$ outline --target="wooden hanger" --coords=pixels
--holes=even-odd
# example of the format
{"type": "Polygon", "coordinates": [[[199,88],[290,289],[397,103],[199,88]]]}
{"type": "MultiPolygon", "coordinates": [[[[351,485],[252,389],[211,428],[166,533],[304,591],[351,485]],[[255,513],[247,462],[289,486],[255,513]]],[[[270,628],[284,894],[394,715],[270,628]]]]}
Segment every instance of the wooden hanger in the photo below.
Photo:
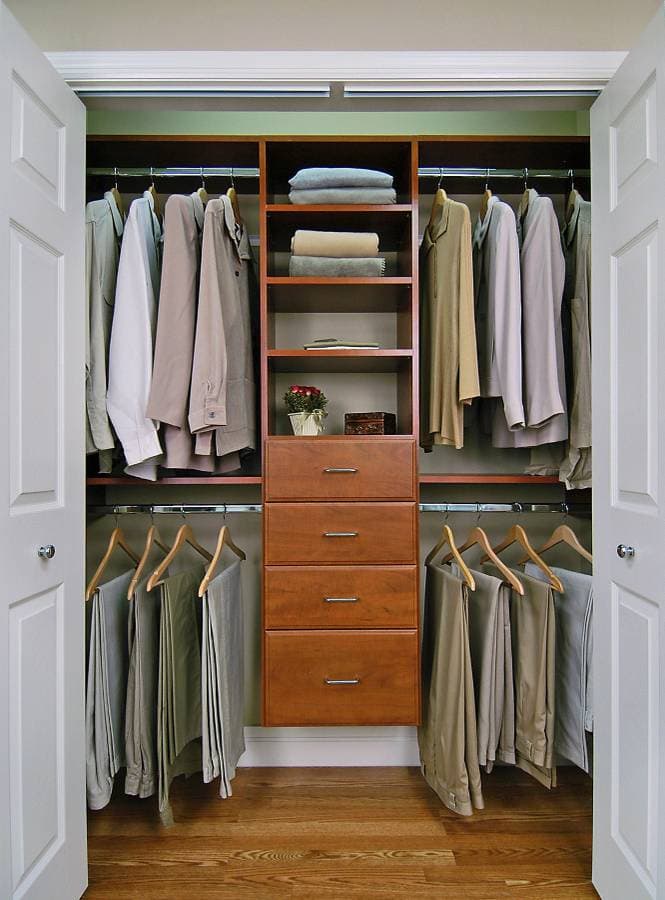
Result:
{"type": "Polygon", "coordinates": [[[524,188],[520,204],[521,219],[523,220],[528,210],[530,196],[528,184],[528,168],[525,167],[523,171],[524,173],[524,188]]]}
{"type": "Polygon", "coordinates": [[[447,544],[450,548],[451,552],[447,558],[454,559],[458,566],[469,588],[475,592],[475,580],[471,572],[462,557],[457,547],[452,530],[449,525],[444,524],[441,534],[441,538],[425,559],[425,565],[429,565],[447,544]]]}
{"type": "Polygon", "coordinates": [[[148,189],[148,192],[152,198],[155,215],[159,218],[161,218],[161,206],[158,195],[156,187],[154,181],[153,168],[151,165],[150,169],[151,183],[148,189]]]}
{"type": "Polygon", "coordinates": [[[441,186],[443,175],[443,171],[441,168],[437,185],[437,187],[432,204],[428,227],[432,227],[440,214],[443,206],[448,199],[446,191],[441,186]]]}
{"type": "Polygon", "coordinates": [[[114,185],[111,189],[111,193],[113,197],[121,217],[124,222],[125,219],[124,204],[120,193],[118,188],[117,177],[118,172],[117,167],[114,167],[114,174],[115,180],[114,185]]]}
{"type": "Polygon", "coordinates": [[[233,173],[233,169],[231,169],[231,186],[227,189],[226,195],[231,202],[236,221],[239,226],[243,226],[243,221],[241,216],[238,196],[235,187],[233,173]]]}
{"type": "Polygon", "coordinates": [[[218,563],[222,554],[224,546],[228,546],[241,560],[246,560],[246,555],[232,540],[228,526],[224,525],[220,530],[218,537],[217,544],[210,563],[206,571],[203,579],[199,587],[198,596],[203,597],[213,577],[218,563]]]}
{"type": "MultiPolygon", "coordinates": [[[[468,549],[475,545],[479,545],[486,555],[485,558],[492,562],[495,567],[501,574],[504,580],[510,584],[516,592],[523,596],[524,594],[524,587],[518,578],[501,560],[492,548],[488,537],[485,531],[479,526],[475,526],[470,532],[466,540],[462,546],[458,548],[459,554],[463,554],[468,549]]],[[[448,554],[443,561],[445,563],[451,559],[452,554],[448,554]]]]}
{"type": "MultiPolygon", "coordinates": [[[[550,537],[538,551],[540,555],[555,546],[564,543],[580,554],[590,564],[594,563],[592,555],[581,543],[574,532],[569,526],[563,524],[555,528],[550,537]]],[[[527,560],[527,556],[523,559],[518,563],[523,565],[527,560]]]]}
{"type": "Polygon", "coordinates": [[[489,169],[487,169],[485,187],[481,200],[480,209],[480,218],[483,222],[487,214],[489,201],[492,196],[492,192],[489,188],[488,184],[489,176],[489,169]]]}
{"type": "Polygon", "coordinates": [[[117,548],[122,549],[137,565],[139,562],[139,558],[129,546],[121,529],[116,526],[113,530],[110,536],[106,551],[86,589],[85,598],[86,602],[90,600],[98,586],[113,552],[117,548]]]}
{"type": "Polygon", "coordinates": [[[569,223],[572,217],[575,208],[576,200],[579,195],[574,185],[572,169],[570,173],[571,179],[571,183],[570,190],[567,197],[564,216],[566,224],[569,223]]]}
{"type": "Polygon", "coordinates": [[[205,185],[205,181],[203,171],[203,167],[201,167],[201,186],[197,189],[197,193],[202,202],[204,206],[204,208],[207,203],[209,198],[205,185]]]}
{"type": "Polygon", "coordinates": [[[147,584],[147,590],[152,591],[155,587],[161,583],[162,577],[175,557],[184,545],[188,544],[207,560],[212,561],[212,555],[198,542],[190,524],[185,524],[180,527],[177,533],[174,544],[164,559],[154,571],[147,584]]]}
{"type": "MultiPolygon", "coordinates": [[[[499,554],[512,545],[517,542],[525,550],[528,559],[535,563],[547,577],[551,587],[559,593],[563,593],[564,589],[561,582],[551,569],[538,554],[533,548],[523,527],[518,524],[514,524],[509,530],[501,543],[493,548],[495,554],[499,554]]],[[[482,562],[486,561],[488,557],[484,557],[482,562]]]]}
{"type": "Polygon", "coordinates": [[[153,546],[157,546],[166,556],[169,552],[169,547],[162,542],[156,527],[153,523],[148,531],[143,552],[133,577],[130,583],[127,596],[130,601],[135,592],[141,577],[144,571],[153,546]]]}

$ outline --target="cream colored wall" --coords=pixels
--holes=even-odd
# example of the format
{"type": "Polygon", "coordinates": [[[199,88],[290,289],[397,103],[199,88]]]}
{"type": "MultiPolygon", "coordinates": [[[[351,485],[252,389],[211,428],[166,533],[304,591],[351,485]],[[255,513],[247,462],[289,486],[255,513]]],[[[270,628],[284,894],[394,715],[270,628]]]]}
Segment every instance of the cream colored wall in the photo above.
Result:
{"type": "Polygon", "coordinates": [[[557,50],[628,50],[661,3],[657,0],[562,0],[502,0],[412,0],[408,3],[365,0],[361,3],[323,0],[281,0],[280,4],[259,1],[200,0],[185,5],[179,0],[162,0],[159,4],[129,0],[116,0],[112,3],[94,0],[4,0],[44,50],[228,49],[423,50],[458,49],[557,50]]]}

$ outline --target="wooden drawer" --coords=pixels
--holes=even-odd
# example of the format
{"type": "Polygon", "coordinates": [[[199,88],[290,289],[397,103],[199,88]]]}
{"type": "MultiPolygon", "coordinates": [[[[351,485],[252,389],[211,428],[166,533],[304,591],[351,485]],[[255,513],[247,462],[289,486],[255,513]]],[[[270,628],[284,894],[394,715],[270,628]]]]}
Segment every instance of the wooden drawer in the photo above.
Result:
{"type": "Polygon", "coordinates": [[[264,506],[265,528],[264,560],[266,564],[341,564],[368,563],[394,565],[417,563],[416,529],[416,503],[324,503],[316,504],[294,503],[269,503],[264,506]]]}
{"type": "Polygon", "coordinates": [[[266,472],[265,483],[266,499],[270,501],[295,500],[417,500],[415,474],[415,441],[351,438],[342,440],[320,437],[293,441],[268,440],[266,447],[266,472]]]}
{"type": "Polygon", "coordinates": [[[264,572],[265,582],[264,627],[268,629],[357,628],[416,628],[418,624],[418,576],[416,567],[307,567],[267,567],[264,572]]]}
{"type": "Polygon", "coordinates": [[[409,725],[419,723],[419,670],[418,637],[416,631],[367,631],[338,632],[314,631],[286,632],[265,632],[265,693],[264,724],[270,726],[344,725],[409,725]]]}

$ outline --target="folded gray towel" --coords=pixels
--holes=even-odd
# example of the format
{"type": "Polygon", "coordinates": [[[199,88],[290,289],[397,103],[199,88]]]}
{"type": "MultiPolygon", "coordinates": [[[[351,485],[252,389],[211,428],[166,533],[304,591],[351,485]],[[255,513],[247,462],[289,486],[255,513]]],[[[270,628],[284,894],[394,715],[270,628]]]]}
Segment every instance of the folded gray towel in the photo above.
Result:
{"type": "Polygon", "coordinates": [[[393,186],[393,176],[380,171],[360,168],[338,167],[312,167],[299,170],[289,181],[290,186],[295,189],[308,189],[350,187],[366,187],[389,188],[393,186]]]}
{"type": "Polygon", "coordinates": [[[385,275],[385,259],[381,257],[367,258],[338,258],[303,256],[291,256],[289,264],[289,276],[332,277],[378,277],[385,275]]]}
{"type": "Polygon", "coordinates": [[[335,188],[303,189],[292,190],[289,194],[290,202],[297,205],[320,204],[351,204],[355,205],[364,204],[396,204],[396,191],[392,188],[357,187],[349,188],[335,188]]]}

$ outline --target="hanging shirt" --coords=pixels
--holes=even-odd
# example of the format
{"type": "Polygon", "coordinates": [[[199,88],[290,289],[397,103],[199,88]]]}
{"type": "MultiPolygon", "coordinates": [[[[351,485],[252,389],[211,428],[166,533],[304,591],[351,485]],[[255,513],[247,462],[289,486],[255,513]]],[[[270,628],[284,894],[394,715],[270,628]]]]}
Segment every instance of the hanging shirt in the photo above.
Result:
{"type": "Polygon", "coordinates": [[[88,306],[86,362],[86,445],[87,453],[99,452],[99,472],[111,472],[111,461],[115,440],[108,417],[106,402],[109,347],[114,307],[120,244],[123,232],[123,219],[111,191],[105,193],[103,199],[90,202],[86,207],[86,289],[88,306]]]}
{"type": "Polygon", "coordinates": [[[478,363],[475,331],[470,212],[465,205],[447,198],[425,230],[421,247],[421,395],[423,432],[420,445],[426,450],[431,450],[433,444],[451,445],[460,450],[463,446],[463,410],[479,393],[478,363]]]}
{"type": "Polygon", "coordinates": [[[561,465],[560,478],[569,490],[591,488],[591,346],[590,329],[591,231],[591,203],[582,199],[575,190],[573,211],[570,220],[562,227],[562,242],[566,268],[564,303],[569,324],[570,381],[569,390],[570,421],[569,438],[565,457],[561,465]]]}
{"type": "Polygon", "coordinates": [[[154,338],[160,275],[161,230],[149,191],[132,202],[126,223],[118,270],[115,305],[109,356],[109,384],[107,396],[108,412],[124,451],[127,463],[125,471],[131,475],[155,481],[157,467],[162,451],[156,423],[145,414],[152,380],[154,338]]]}
{"type": "Polygon", "coordinates": [[[239,452],[256,448],[255,391],[249,296],[249,268],[252,256],[246,230],[236,222],[231,202],[227,196],[209,201],[206,207],[202,248],[201,277],[192,374],[189,416],[190,430],[196,434],[196,453],[206,455],[211,453],[213,437],[217,455],[223,457],[232,454],[239,467],[239,452]]]}
{"type": "Polygon", "coordinates": [[[527,428],[511,432],[496,425],[493,435],[493,444],[497,447],[531,447],[565,440],[568,433],[568,421],[566,407],[565,372],[561,320],[561,305],[563,293],[565,269],[558,224],[551,200],[530,189],[526,194],[528,201],[522,200],[518,213],[518,234],[521,245],[520,255],[522,292],[522,346],[524,393],[524,408],[527,428]]]}
{"type": "Polygon", "coordinates": [[[499,398],[495,415],[499,417],[502,428],[510,431],[525,427],[525,417],[522,399],[522,313],[519,248],[515,216],[509,205],[492,196],[489,200],[485,219],[478,218],[473,237],[476,334],[478,346],[478,364],[481,397],[499,398]]]}
{"type": "Polygon", "coordinates": [[[215,471],[214,456],[195,455],[192,436],[188,424],[188,411],[198,297],[202,230],[204,219],[204,205],[198,194],[194,193],[189,196],[173,195],[168,198],[164,212],[164,240],[162,273],[157,320],[154,359],[151,387],[146,413],[149,417],[162,423],[165,454],[164,467],[175,469],[194,469],[207,472],[215,471]]]}

